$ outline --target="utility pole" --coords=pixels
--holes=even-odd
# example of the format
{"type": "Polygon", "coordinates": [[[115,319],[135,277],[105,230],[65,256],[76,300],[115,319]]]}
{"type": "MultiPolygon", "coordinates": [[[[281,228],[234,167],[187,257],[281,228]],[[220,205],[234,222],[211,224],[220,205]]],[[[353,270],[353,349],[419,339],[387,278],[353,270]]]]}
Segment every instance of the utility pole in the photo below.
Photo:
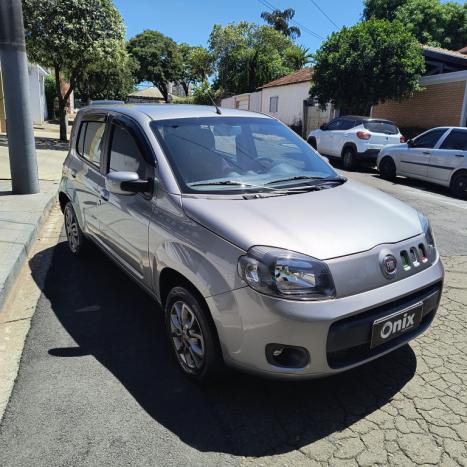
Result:
{"type": "Polygon", "coordinates": [[[14,194],[31,194],[39,192],[38,171],[31,113],[29,105],[29,88],[25,40],[21,0],[0,0],[0,48],[8,139],[10,168],[12,183],[12,190],[14,194]]]}

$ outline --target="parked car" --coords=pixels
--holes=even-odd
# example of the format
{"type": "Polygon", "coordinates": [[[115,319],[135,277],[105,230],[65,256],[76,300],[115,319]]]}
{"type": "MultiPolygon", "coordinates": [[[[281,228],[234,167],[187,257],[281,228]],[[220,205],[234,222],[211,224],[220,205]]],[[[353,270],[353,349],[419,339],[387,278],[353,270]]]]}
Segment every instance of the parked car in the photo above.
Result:
{"type": "MultiPolygon", "coordinates": [[[[84,254],[91,240],[160,304],[165,315],[166,332],[179,366],[186,375],[201,381],[216,376],[225,364],[248,371],[285,378],[309,378],[340,372],[381,356],[401,346],[427,329],[435,316],[441,293],[444,273],[427,218],[410,207],[385,194],[339,176],[321,156],[286,126],[269,116],[231,109],[216,110],[207,106],[165,105],[108,105],[80,110],[74,124],[69,153],[65,161],[59,195],[69,247],[74,256],[84,254]]],[[[137,310],[128,310],[138,320],[137,310]]]]}
{"type": "Polygon", "coordinates": [[[401,143],[405,141],[397,126],[392,122],[388,120],[357,116],[346,116],[336,118],[317,129],[310,132],[307,139],[310,145],[324,155],[341,159],[343,166],[346,170],[353,170],[359,161],[363,161],[374,164],[381,149],[388,145],[401,143]]]}
{"type": "Polygon", "coordinates": [[[453,195],[462,198],[467,198],[467,128],[453,127],[438,127],[425,132],[413,139],[407,141],[407,143],[388,147],[381,151],[377,161],[377,166],[382,177],[388,180],[394,180],[399,175],[428,181],[448,187],[453,195]]]}

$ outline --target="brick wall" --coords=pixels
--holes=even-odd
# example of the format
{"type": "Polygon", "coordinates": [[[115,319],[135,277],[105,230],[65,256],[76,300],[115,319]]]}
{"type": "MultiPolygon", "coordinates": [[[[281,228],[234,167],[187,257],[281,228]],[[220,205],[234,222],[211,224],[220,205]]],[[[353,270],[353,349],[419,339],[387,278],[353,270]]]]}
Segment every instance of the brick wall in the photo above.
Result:
{"type": "Polygon", "coordinates": [[[378,118],[386,118],[392,120],[400,127],[410,127],[427,128],[439,126],[459,126],[461,115],[466,83],[464,80],[454,82],[426,85],[424,90],[417,93],[411,98],[402,102],[390,101],[372,107],[372,116],[378,118]]]}

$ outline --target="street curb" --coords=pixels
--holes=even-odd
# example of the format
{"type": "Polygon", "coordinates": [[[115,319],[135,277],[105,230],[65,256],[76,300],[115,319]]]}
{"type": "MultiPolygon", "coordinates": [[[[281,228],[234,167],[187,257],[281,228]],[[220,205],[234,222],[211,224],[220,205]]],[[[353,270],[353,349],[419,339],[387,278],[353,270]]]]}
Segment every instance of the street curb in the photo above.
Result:
{"type": "Polygon", "coordinates": [[[21,251],[9,272],[0,290],[0,314],[1,314],[5,303],[12,289],[15,284],[20,272],[27,261],[29,253],[34,242],[37,238],[38,234],[45,223],[49,215],[51,210],[57,201],[58,190],[51,196],[44,209],[35,226],[31,232],[21,251]]]}

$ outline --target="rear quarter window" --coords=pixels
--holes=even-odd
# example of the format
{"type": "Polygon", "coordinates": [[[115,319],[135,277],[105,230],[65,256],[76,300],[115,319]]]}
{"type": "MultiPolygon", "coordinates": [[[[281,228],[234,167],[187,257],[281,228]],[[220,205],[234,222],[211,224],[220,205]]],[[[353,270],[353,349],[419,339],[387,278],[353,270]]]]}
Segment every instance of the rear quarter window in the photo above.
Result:
{"type": "Polygon", "coordinates": [[[390,135],[398,134],[399,131],[396,125],[390,122],[376,121],[367,121],[362,123],[367,130],[375,133],[392,134],[390,135]]]}

